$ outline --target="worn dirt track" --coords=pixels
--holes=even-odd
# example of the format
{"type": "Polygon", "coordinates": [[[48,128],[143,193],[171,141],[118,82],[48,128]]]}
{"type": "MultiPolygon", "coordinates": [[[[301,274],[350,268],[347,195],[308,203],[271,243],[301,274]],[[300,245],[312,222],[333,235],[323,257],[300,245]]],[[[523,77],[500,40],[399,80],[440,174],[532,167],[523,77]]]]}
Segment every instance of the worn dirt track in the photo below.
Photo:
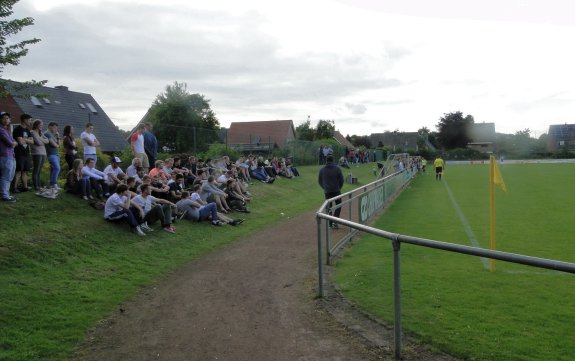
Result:
{"type": "MultiPolygon", "coordinates": [[[[331,297],[326,300],[316,300],[317,259],[316,228],[314,213],[307,213],[260,232],[200,259],[195,260],[144,291],[132,300],[119,306],[115,314],[99,323],[89,334],[72,359],[77,360],[238,360],[375,360],[392,359],[390,331],[363,316],[340,297],[331,297]]],[[[429,353],[426,349],[407,344],[404,358],[422,360],[449,360],[448,356],[429,353]]]]}

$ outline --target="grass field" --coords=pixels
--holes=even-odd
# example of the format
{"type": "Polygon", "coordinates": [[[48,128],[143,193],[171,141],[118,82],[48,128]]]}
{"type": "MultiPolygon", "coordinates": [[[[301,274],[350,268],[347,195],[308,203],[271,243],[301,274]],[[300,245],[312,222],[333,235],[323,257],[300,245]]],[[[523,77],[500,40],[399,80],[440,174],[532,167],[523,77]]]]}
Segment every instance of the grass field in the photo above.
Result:
{"type": "MultiPolygon", "coordinates": [[[[489,272],[480,258],[407,245],[403,245],[401,253],[402,265],[402,311],[403,329],[437,348],[464,359],[477,360],[575,360],[575,324],[571,321],[575,310],[575,279],[572,275],[496,261],[496,272],[489,272]]],[[[575,200],[575,164],[505,164],[500,168],[509,192],[503,193],[498,189],[496,195],[496,237],[498,250],[570,262],[575,262],[575,250],[572,224],[575,200]]],[[[455,165],[447,167],[444,182],[436,182],[432,174],[419,176],[374,225],[378,228],[405,234],[473,246],[473,237],[482,248],[489,248],[489,190],[487,165],[455,165]],[[464,217],[458,215],[449,191],[464,217]],[[464,230],[466,221],[471,232],[464,230]]],[[[392,249],[388,240],[366,236],[354,244],[337,263],[336,280],[345,294],[367,312],[390,322],[393,318],[392,289],[392,249]]]]}
{"type": "MultiPolygon", "coordinates": [[[[250,188],[255,198],[250,206],[252,214],[233,214],[247,220],[239,227],[211,227],[208,222],[200,223],[178,222],[176,235],[157,230],[143,239],[129,233],[127,225],[115,225],[103,221],[103,211],[96,211],[79,198],[64,194],[56,200],[48,200],[29,193],[17,195],[18,203],[0,203],[1,238],[0,246],[0,361],[66,360],[78,343],[84,339],[87,330],[116,310],[118,305],[154,282],[161,282],[163,277],[183,264],[251,234],[259,229],[272,226],[286,217],[290,217],[319,208],[324,199],[323,194],[317,183],[318,166],[298,167],[302,176],[293,180],[279,179],[272,185],[256,183],[250,188]]],[[[361,182],[367,183],[373,179],[371,164],[352,169],[361,182]]],[[[343,191],[351,189],[347,184],[343,191]]]]}

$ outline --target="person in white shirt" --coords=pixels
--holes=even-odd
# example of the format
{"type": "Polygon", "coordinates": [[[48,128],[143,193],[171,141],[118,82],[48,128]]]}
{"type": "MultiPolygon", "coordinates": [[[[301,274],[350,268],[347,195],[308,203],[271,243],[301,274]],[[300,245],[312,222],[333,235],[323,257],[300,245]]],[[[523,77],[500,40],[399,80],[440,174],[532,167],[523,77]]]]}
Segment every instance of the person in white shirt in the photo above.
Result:
{"type": "Polygon", "coordinates": [[[83,145],[84,159],[86,162],[87,158],[91,158],[97,161],[96,148],[101,144],[93,133],[94,127],[92,123],[87,123],[85,129],[80,136],[83,145]]]}
{"type": "Polygon", "coordinates": [[[119,165],[121,163],[121,159],[115,156],[111,156],[111,163],[104,169],[103,173],[107,175],[107,179],[106,182],[108,186],[110,192],[113,192],[118,185],[123,183],[122,178],[124,178],[125,174],[122,170],[119,165]]]}
{"type": "Polygon", "coordinates": [[[141,166],[148,172],[150,165],[149,159],[145,151],[144,142],[144,137],[143,133],[145,132],[145,126],[142,122],[137,127],[137,131],[133,133],[130,139],[132,150],[135,156],[141,160],[141,166]]]}
{"type": "Polygon", "coordinates": [[[95,168],[95,160],[92,158],[87,158],[84,166],[81,171],[82,179],[89,183],[88,196],[84,195],[84,199],[88,198],[92,199],[91,191],[94,190],[98,198],[103,198],[103,196],[109,196],[109,191],[108,186],[106,182],[108,176],[104,173],[95,168]]]}
{"type": "Polygon", "coordinates": [[[144,222],[141,227],[144,231],[151,231],[151,228],[147,225],[159,220],[160,220],[164,231],[171,233],[175,233],[175,228],[172,224],[172,208],[177,209],[176,205],[170,201],[152,196],[151,191],[148,184],[144,184],[140,186],[141,194],[133,198],[133,202],[143,209],[143,216],[142,221],[144,222]]]}
{"type": "MultiPolygon", "coordinates": [[[[104,214],[105,220],[112,222],[118,222],[126,220],[130,226],[132,232],[140,236],[146,236],[131,208],[132,203],[130,193],[126,185],[123,184],[118,186],[115,193],[108,198],[105,205],[104,214]]],[[[138,211],[143,213],[143,210],[139,206],[134,206],[138,211]]]]}
{"type": "Polygon", "coordinates": [[[140,158],[136,158],[138,157],[134,158],[133,159],[130,166],[126,169],[126,174],[128,177],[132,177],[136,178],[138,175],[138,168],[142,167],[141,166],[141,162],[140,158]]]}

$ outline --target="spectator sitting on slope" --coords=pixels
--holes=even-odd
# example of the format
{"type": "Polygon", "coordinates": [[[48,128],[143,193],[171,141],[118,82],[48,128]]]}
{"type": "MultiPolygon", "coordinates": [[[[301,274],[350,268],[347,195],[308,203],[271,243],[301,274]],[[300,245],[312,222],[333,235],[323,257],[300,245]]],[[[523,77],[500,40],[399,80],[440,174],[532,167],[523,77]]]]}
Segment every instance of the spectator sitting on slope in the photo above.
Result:
{"type": "MultiPolygon", "coordinates": [[[[114,222],[118,222],[126,220],[130,226],[132,232],[140,236],[145,236],[145,234],[141,228],[139,223],[131,207],[132,203],[130,194],[126,185],[122,184],[116,188],[116,192],[107,199],[105,206],[104,213],[104,217],[107,221],[114,222]]],[[[143,214],[143,210],[137,206],[134,207],[143,214]]],[[[93,163],[93,159],[89,158],[93,163]]]]}
{"type": "Polygon", "coordinates": [[[151,195],[150,186],[144,183],[140,188],[141,194],[140,194],[133,198],[132,202],[136,204],[143,209],[144,216],[141,220],[141,228],[145,231],[149,231],[153,230],[147,225],[153,223],[158,220],[162,221],[160,222],[163,230],[170,233],[175,233],[175,228],[172,224],[172,208],[176,209],[176,205],[173,203],[164,199],[158,198],[151,195]]]}

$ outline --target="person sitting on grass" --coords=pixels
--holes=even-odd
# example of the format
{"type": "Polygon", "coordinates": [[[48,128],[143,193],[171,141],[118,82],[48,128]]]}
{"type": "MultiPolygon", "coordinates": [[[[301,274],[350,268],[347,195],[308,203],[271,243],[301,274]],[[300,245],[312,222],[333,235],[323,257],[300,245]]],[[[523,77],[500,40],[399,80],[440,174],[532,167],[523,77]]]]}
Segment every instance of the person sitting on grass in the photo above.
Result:
{"type": "Polygon", "coordinates": [[[170,201],[152,196],[151,193],[150,186],[144,183],[140,188],[141,193],[133,198],[133,202],[143,209],[143,216],[141,228],[145,231],[153,231],[147,224],[151,224],[158,220],[161,220],[161,225],[163,230],[170,233],[175,233],[175,228],[172,224],[172,208],[177,209],[176,205],[170,201]]]}
{"type": "Polygon", "coordinates": [[[170,198],[172,202],[176,202],[180,200],[182,192],[185,190],[185,182],[184,184],[185,176],[182,174],[175,174],[174,172],[175,176],[175,180],[172,182],[168,182],[168,186],[170,187],[170,198]]]}
{"type": "Polygon", "coordinates": [[[251,183],[251,179],[249,173],[249,165],[248,165],[244,156],[240,156],[236,162],[236,166],[238,170],[238,177],[242,180],[247,183],[251,183]]]}
{"type": "Polygon", "coordinates": [[[217,205],[213,202],[207,203],[201,199],[199,193],[200,185],[194,185],[195,192],[191,194],[187,191],[182,192],[182,196],[181,200],[177,202],[178,211],[183,215],[183,217],[189,220],[198,222],[204,220],[210,219],[212,224],[216,226],[220,226],[224,224],[229,224],[233,226],[241,224],[244,220],[238,219],[234,220],[223,215],[218,214],[217,209],[217,205]]]}
{"type": "Polygon", "coordinates": [[[137,175],[137,170],[142,166],[141,159],[137,157],[136,157],[132,159],[131,165],[127,167],[126,171],[126,175],[129,177],[136,177],[137,175]]]}
{"type": "Polygon", "coordinates": [[[339,166],[345,168],[350,169],[350,166],[347,160],[343,155],[339,160],[339,166]]]}
{"type": "Polygon", "coordinates": [[[122,178],[125,174],[120,167],[121,159],[113,155],[110,160],[110,164],[105,168],[103,172],[108,176],[106,182],[108,186],[109,192],[113,192],[118,185],[122,183],[122,178]]]}
{"type": "MultiPolygon", "coordinates": [[[[130,226],[132,232],[140,236],[146,236],[141,227],[131,208],[132,203],[130,194],[127,185],[121,184],[116,188],[116,192],[109,197],[105,203],[104,214],[105,220],[112,222],[120,222],[126,220],[130,226]]],[[[144,212],[140,207],[136,206],[139,212],[144,212]]]]}
{"type": "Polygon", "coordinates": [[[89,190],[90,190],[89,181],[84,179],[82,175],[82,169],[84,165],[82,158],[78,158],[73,161],[72,169],[66,173],[66,177],[65,190],[70,193],[77,195],[81,197],[85,200],[88,200],[89,190]]]}
{"type": "Polygon", "coordinates": [[[259,159],[257,163],[253,159],[253,155],[250,159],[250,176],[261,181],[265,183],[273,183],[275,180],[275,178],[270,177],[265,170],[265,164],[263,161],[263,157],[259,157],[261,158],[261,163],[259,159]]]}
{"type": "Polygon", "coordinates": [[[93,199],[92,194],[92,190],[94,190],[98,198],[102,199],[109,196],[109,191],[108,186],[106,182],[107,175],[95,168],[95,159],[91,158],[87,158],[84,167],[82,167],[82,178],[87,182],[89,187],[87,196],[89,199],[93,199]]]}
{"type": "Polygon", "coordinates": [[[150,170],[148,174],[152,177],[156,177],[157,176],[162,179],[163,183],[168,181],[168,175],[164,172],[163,167],[164,163],[162,160],[158,160],[155,162],[155,166],[154,168],[150,170]]]}
{"type": "Polygon", "coordinates": [[[215,177],[211,174],[206,181],[202,184],[200,193],[201,199],[207,202],[210,201],[214,201],[218,206],[219,211],[222,213],[227,213],[232,211],[228,205],[226,201],[227,194],[223,190],[218,187],[215,177]]]}

